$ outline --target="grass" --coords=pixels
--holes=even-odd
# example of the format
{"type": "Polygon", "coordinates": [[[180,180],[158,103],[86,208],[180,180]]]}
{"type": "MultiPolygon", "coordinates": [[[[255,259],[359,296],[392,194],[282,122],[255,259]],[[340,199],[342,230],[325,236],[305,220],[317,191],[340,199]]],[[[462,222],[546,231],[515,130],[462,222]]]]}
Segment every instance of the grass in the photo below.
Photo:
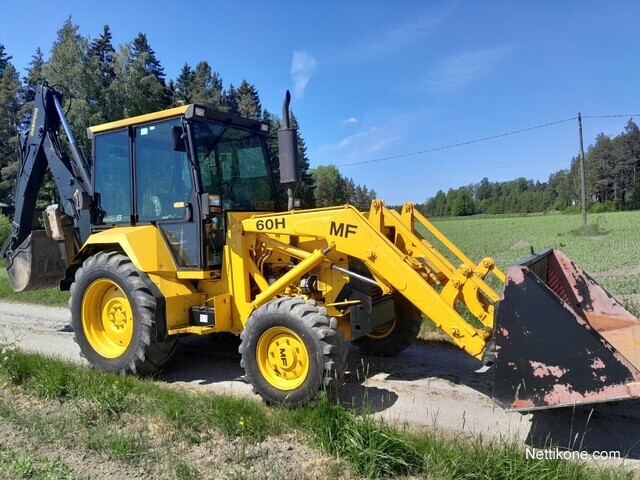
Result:
{"type": "MultiPolygon", "coordinates": [[[[437,220],[432,222],[463,251],[473,259],[477,261],[485,256],[493,257],[500,268],[505,268],[519,260],[530,256],[530,246],[537,252],[549,248],[559,248],[574,261],[597,279],[599,273],[608,273],[631,266],[640,266],[640,237],[637,233],[637,227],[640,223],[640,211],[590,214],[588,231],[586,235],[581,232],[581,216],[554,214],[515,217],[501,216],[465,217],[437,220]]],[[[628,293],[615,288],[618,284],[603,279],[603,285],[615,294],[628,293]]],[[[633,293],[640,293],[640,284],[633,286],[633,293]]]]}
{"type": "MultiPolygon", "coordinates": [[[[535,478],[604,479],[633,478],[630,473],[620,469],[593,468],[583,463],[526,459],[523,449],[513,443],[449,438],[430,432],[416,432],[395,428],[368,415],[360,415],[320,400],[315,407],[298,409],[267,408],[254,400],[218,395],[192,393],[165,388],[148,380],[104,374],[81,366],[22,352],[6,346],[0,355],[0,392],[11,389],[29,397],[61,405],[56,411],[68,412],[62,416],[32,412],[24,408],[24,400],[12,401],[12,396],[4,395],[0,404],[0,418],[21,426],[29,425],[29,434],[36,436],[38,441],[70,442],[118,461],[145,466],[163,456],[154,449],[154,431],[140,426],[156,425],[155,431],[171,432],[171,446],[181,442],[198,444],[218,434],[230,441],[238,439],[251,444],[279,435],[295,433],[320,450],[347,463],[353,475],[371,478],[391,478],[407,475],[447,479],[469,478],[478,479],[520,479],[535,478]]],[[[170,458],[172,475],[178,478],[197,478],[195,468],[181,458],[170,458]]]]}
{"type": "Polygon", "coordinates": [[[0,447],[0,474],[4,474],[2,478],[15,478],[39,480],[51,479],[62,480],[76,480],[82,478],[73,474],[70,468],[61,459],[52,459],[33,453],[26,454],[12,450],[14,449],[0,447]]]}

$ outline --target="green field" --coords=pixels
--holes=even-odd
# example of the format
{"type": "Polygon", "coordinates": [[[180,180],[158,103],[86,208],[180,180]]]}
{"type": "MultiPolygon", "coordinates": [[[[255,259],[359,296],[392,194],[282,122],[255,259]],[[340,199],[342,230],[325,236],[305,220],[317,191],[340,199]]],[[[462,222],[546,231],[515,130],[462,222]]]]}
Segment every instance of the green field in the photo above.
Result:
{"type": "Polygon", "coordinates": [[[473,260],[478,261],[485,256],[493,257],[497,265],[503,269],[517,261],[530,256],[530,245],[537,252],[549,248],[559,248],[612,294],[616,296],[637,315],[640,313],[640,211],[590,214],[588,218],[589,228],[587,234],[581,232],[581,216],[556,214],[519,216],[482,216],[442,219],[432,222],[473,260]]]}

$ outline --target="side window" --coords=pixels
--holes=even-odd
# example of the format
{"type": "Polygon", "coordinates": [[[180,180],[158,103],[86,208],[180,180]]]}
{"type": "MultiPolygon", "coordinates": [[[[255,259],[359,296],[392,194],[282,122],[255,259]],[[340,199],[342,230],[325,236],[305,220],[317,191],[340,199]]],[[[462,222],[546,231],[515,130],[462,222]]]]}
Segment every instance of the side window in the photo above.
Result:
{"type": "Polygon", "coordinates": [[[130,223],[131,215],[131,195],[130,172],[129,138],[126,130],[116,131],[95,136],[95,166],[94,170],[95,180],[95,191],[100,194],[100,202],[99,206],[103,213],[102,223],[115,224],[130,223]]]}
{"type": "Polygon", "coordinates": [[[190,196],[192,188],[191,172],[186,153],[182,152],[175,152],[172,147],[171,136],[171,127],[180,124],[178,120],[171,120],[154,124],[136,127],[135,147],[138,220],[143,221],[166,219],[178,219],[183,218],[186,206],[190,196]]]}

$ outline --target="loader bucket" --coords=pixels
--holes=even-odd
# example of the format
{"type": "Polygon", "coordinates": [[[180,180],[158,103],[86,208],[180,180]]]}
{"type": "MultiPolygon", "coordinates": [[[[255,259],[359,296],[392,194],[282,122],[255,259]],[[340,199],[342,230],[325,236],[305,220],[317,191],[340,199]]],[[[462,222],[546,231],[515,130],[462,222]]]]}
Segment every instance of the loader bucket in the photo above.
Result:
{"type": "Polygon", "coordinates": [[[44,230],[34,230],[23,242],[19,247],[6,253],[5,266],[7,270],[10,282],[14,291],[18,292],[58,287],[60,281],[65,277],[66,267],[66,256],[63,261],[64,242],[51,239],[44,230]]]}
{"type": "Polygon", "coordinates": [[[558,250],[549,250],[508,268],[503,297],[497,307],[493,340],[495,344],[494,399],[503,409],[524,411],[580,404],[586,404],[640,397],[640,322],[578,266],[558,250]]]}

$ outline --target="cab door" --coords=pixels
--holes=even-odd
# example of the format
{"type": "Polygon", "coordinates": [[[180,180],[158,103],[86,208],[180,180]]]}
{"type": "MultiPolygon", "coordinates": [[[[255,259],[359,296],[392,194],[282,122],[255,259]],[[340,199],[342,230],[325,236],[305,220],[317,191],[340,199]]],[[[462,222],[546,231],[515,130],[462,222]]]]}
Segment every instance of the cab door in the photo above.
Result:
{"type": "Polygon", "coordinates": [[[197,204],[197,197],[194,186],[193,172],[185,152],[173,151],[171,127],[181,125],[181,118],[176,118],[137,126],[134,130],[134,168],[135,212],[136,224],[155,224],[160,230],[171,251],[177,266],[181,269],[201,269],[201,251],[196,210],[197,204]]]}

